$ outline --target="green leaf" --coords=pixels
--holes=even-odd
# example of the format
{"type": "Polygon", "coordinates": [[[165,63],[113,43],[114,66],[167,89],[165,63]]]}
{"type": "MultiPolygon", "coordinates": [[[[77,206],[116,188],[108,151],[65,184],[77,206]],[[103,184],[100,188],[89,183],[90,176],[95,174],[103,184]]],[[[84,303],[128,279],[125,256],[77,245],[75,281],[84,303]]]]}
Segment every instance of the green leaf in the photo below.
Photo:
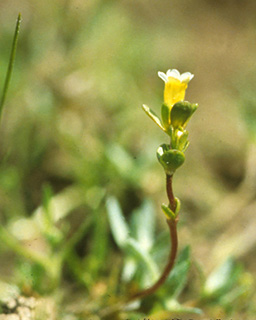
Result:
{"type": "Polygon", "coordinates": [[[134,159],[121,145],[115,144],[110,144],[106,146],[106,155],[108,159],[115,167],[122,176],[128,180],[133,184],[139,183],[138,182],[142,173],[142,171],[139,162],[134,160],[134,159]]]}
{"type": "Polygon", "coordinates": [[[176,217],[175,213],[166,205],[163,203],[161,206],[162,209],[168,220],[169,219],[175,219],[176,217]]]}
{"type": "Polygon", "coordinates": [[[93,233],[91,239],[90,252],[85,259],[85,262],[88,267],[87,269],[92,277],[96,279],[102,267],[104,267],[104,263],[106,260],[108,244],[107,225],[107,217],[104,215],[103,217],[100,209],[94,212],[94,223],[91,228],[93,233]]]}
{"type": "Polygon", "coordinates": [[[147,270],[150,274],[151,282],[154,283],[157,279],[158,281],[159,273],[158,267],[147,251],[145,251],[135,239],[129,238],[126,243],[125,249],[130,255],[134,256],[138,263],[142,262],[143,263],[145,268],[144,272],[147,270]]]}
{"type": "Polygon", "coordinates": [[[128,282],[132,279],[136,271],[138,265],[134,257],[129,256],[125,259],[124,266],[122,272],[122,276],[121,276],[123,281],[128,282]]]}
{"type": "Polygon", "coordinates": [[[180,253],[178,257],[177,261],[167,280],[166,288],[167,288],[168,293],[168,297],[173,297],[171,298],[177,299],[180,294],[186,285],[188,273],[190,266],[190,247],[186,246],[180,253]]]}
{"type": "Polygon", "coordinates": [[[166,230],[157,235],[157,236],[155,240],[154,245],[151,251],[151,254],[155,261],[156,259],[157,263],[162,263],[166,262],[166,256],[168,255],[169,251],[169,249],[167,245],[169,242],[169,240],[170,236],[168,231],[166,230]]]}
{"type": "Polygon", "coordinates": [[[129,237],[129,228],[125,221],[125,220],[118,202],[114,197],[109,197],[106,204],[108,216],[112,233],[113,236],[117,244],[120,248],[124,247],[129,237]]]}
{"type": "Polygon", "coordinates": [[[165,129],[162,124],[159,118],[155,113],[155,112],[148,107],[149,106],[143,105],[142,107],[143,109],[150,118],[164,131],[165,131],[165,129]]]}
{"type": "Polygon", "coordinates": [[[133,211],[131,219],[131,230],[132,234],[134,237],[146,251],[148,251],[152,248],[154,240],[155,223],[155,219],[154,208],[151,201],[147,200],[146,200],[142,203],[141,207],[133,211]]]}
{"type": "MultiPolygon", "coordinates": [[[[177,301],[174,299],[169,299],[165,302],[165,306],[168,311],[180,313],[184,314],[186,313],[201,314],[203,313],[201,309],[198,308],[188,307],[182,305],[177,301]]],[[[173,316],[173,314],[170,315],[173,316]]],[[[178,318],[176,319],[178,320],[178,318]]]]}
{"type": "Polygon", "coordinates": [[[170,109],[166,104],[162,104],[161,112],[162,120],[165,130],[166,129],[167,131],[170,126],[170,109]]]}
{"type": "Polygon", "coordinates": [[[225,262],[210,274],[205,283],[203,292],[204,296],[205,296],[209,298],[218,298],[218,299],[224,294],[228,292],[229,292],[233,285],[235,285],[242,271],[242,268],[236,263],[235,262],[233,258],[229,257],[225,262]]]}
{"type": "Polygon", "coordinates": [[[5,102],[8,89],[11,77],[13,67],[14,63],[17,45],[18,37],[21,21],[21,14],[19,14],[17,18],[16,26],[13,41],[11,51],[8,68],[5,80],[2,96],[0,102],[0,120],[1,122],[3,108],[5,102]]]}
{"type": "Polygon", "coordinates": [[[180,200],[178,199],[180,198],[175,197],[175,201],[176,205],[175,214],[177,216],[180,210],[181,204],[180,200]]]}
{"type": "Polygon", "coordinates": [[[130,313],[125,313],[125,317],[124,315],[123,319],[130,320],[146,319],[147,319],[145,314],[144,314],[137,312],[128,312],[130,313]]]}

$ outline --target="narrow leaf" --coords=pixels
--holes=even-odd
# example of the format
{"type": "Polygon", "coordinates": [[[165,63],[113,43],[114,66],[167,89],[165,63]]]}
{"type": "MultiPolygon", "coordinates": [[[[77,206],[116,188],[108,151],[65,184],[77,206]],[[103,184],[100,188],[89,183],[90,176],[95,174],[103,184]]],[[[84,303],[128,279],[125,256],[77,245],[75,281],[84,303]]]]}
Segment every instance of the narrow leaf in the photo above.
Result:
{"type": "Polygon", "coordinates": [[[134,256],[138,262],[143,262],[146,268],[150,273],[152,281],[152,283],[158,279],[159,273],[158,268],[154,261],[151,257],[140,245],[135,239],[129,238],[126,244],[126,248],[130,254],[134,256]]]}
{"type": "Polygon", "coordinates": [[[21,14],[19,14],[17,19],[15,31],[12,46],[11,51],[8,68],[5,80],[3,91],[0,103],[0,120],[1,122],[3,108],[7,93],[11,77],[13,67],[14,63],[15,56],[17,45],[19,31],[20,27],[21,19],[21,14]]]}
{"type": "Polygon", "coordinates": [[[111,229],[112,233],[113,236],[118,246],[122,248],[126,244],[127,240],[129,237],[129,228],[125,221],[125,220],[118,202],[117,201],[114,197],[112,197],[107,199],[107,211],[111,229]]]}
{"type": "Polygon", "coordinates": [[[176,217],[175,213],[166,205],[163,203],[161,206],[162,209],[168,220],[169,219],[175,219],[176,217]]]}
{"type": "Polygon", "coordinates": [[[152,248],[154,240],[155,222],[155,220],[154,209],[151,201],[147,200],[143,202],[141,207],[136,210],[132,213],[131,226],[131,230],[134,236],[138,241],[141,246],[147,251],[148,251],[152,248]]]}
{"type": "Polygon", "coordinates": [[[150,118],[164,131],[165,131],[165,129],[162,124],[159,118],[155,113],[155,112],[148,107],[149,106],[143,105],[142,106],[143,109],[150,118]]]}
{"type": "Polygon", "coordinates": [[[167,284],[168,296],[174,298],[174,299],[178,298],[178,297],[184,288],[186,284],[188,273],[190,266],[190,250],[189,246],[186,246],[181,252],[178,257],[178,259],[174,268],[171,272],[170,275],[167,280],[167,284]]]}
{"type": "Polygon", "coordinates": [[[229,291],[230,291],[231,287],[236,284],[238,278],[241,273],[241,267],[237,264],[235,262],[233,258],[229,257],[225,262],[214,271],[210,275],[206,281],[204,289],[204,293],[206,296],[210,296],[219,297],[229,291]]]}
{"type": "MultiPolygon", "coordinates": [[[[168,311],[186,314],[186,313],[201,314],[203,313],[201,309],[197,308],[189,307],[181,305],[179,302],[174,299],[170,299],[165,302],[166,309],[168,310],[168,311]]],[[[173,314],[170,315],[173,316],[173,314]]],[[[178,318],[176,319],[178,320],[178,318]]]]}

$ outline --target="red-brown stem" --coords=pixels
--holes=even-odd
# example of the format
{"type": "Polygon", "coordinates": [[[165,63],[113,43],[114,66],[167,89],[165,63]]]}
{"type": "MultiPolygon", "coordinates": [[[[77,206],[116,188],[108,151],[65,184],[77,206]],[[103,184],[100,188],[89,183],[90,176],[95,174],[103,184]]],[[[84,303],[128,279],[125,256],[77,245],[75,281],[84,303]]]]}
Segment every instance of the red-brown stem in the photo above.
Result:
{"type": "Polygon", "coordinates": [[[166,185],[167,197],[168,195],[170,209],[174,212],[175,212],[176,207],[176,203],[175,198],[173,193],[172,184],[172,180],[173,176],[167,174],[166,177],[166,185]]]}
{"type": "Polygon", "coordinates": [[[167,223],[170,230],[171,245],[171,249],[167,264],[162,274],[156,283],[152,286],[133,295],[129,300],[128,298],[128,302],[135,300],[139,298],[143,298],[156,292],[158,288],[160,288],[162,285],[166,280],[169,274],[173,267],[175,260],[177,252],[178,245],[177,230],[177,221],[179,220],[167,220],[167,223]]]}
{"type": "MultiPolygon", "coordinates": [[[[139,298],[143,298],[156,292],[159,287],[161,287],[166,280],[168,276],[174,265],[177,253],[178,246],[177,227],[178,218],[174,219],[176,220],[171,219],[167,219],[167,222],[170,232],[171,247],[170,252],[167,263],[162,274],[156,283],[150,287],[135,294],[129,298],[127,302],[130,302],[139,298]]],[[[172,176],[168,175],[166,177],[166,181],[167,197],[168,195],[170,209],[175,212],[176,207],[176,203],[172,188],[172,176]]]]}

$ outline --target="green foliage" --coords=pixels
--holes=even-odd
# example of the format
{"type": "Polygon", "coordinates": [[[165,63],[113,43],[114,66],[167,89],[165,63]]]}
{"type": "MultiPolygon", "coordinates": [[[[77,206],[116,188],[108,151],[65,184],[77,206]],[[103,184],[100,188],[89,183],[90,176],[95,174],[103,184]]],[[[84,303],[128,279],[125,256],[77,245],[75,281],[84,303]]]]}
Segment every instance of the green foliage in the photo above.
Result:
{"type": "Polygon", "coordinates": [[[250,287],[254,284],[248,279],[248,275],[244,271],[241,265],[234,260],[234,259],[230,257],[211,273],[208,278],[207,278],[203,288],[202,299],[207,300],[214,304],[220,305],[228,312],[232,312],[236,308],[245,306],[250,295],[250,287]]]}
{"type": "MultiPolygon", "coordinates": [[[[130,281],[134,279],[143,287],[152,285],[158,278],[160,274],[156,263],[153,258],[153,253],[163,250],[155,241],[154,219],[154,212],[152,206],[149,201],[143,203],[141,207],[137,209],[132,213],[130,227],[126,222],[119,204],[115,198],[109,198],[107,202],[107,208],[111,230],[114,238],[116,242],[125,255],[124,259],[123,276],[124,281],[130,281]]],[[[188,273],[190,266],[190,252],[189,247],[185,247],[181,252],[173,269],[168,278],[166,283],[160,291],[156,293],[162,304],[170,311],[182,310],[186,312],[186,306],[182,307],[177,301],[183,290],[187,282],[188,273]]],[[[160,245],[166,248],[166,241],[160,245]]],[[[153,305],[153,311],[157,310],[153,305]]],[[[201,311],[194,309],[196,313],[201,311]]],[[[188,310],[192,312],[193,307],[188,310]]]]}

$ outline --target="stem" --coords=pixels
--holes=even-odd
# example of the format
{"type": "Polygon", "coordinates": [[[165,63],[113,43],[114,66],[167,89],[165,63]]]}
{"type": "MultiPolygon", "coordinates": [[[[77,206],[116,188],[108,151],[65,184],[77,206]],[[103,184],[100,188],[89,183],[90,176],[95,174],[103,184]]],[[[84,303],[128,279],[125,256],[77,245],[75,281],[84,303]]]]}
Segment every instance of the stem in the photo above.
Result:
{"type": "MultiPolygon", "coordinates": [[[[163,285],[172,269],[174,265],[177,253],[178,245],[177,228],[178,218],[174,219],[176,220],[171,219],[167,219],[167,223],[169,228],[170,234],[171,246],[168,261],[166,265],[162,274],[156,283],[150,287],[135,294],[130,297],[127,302],[130,302],[139,298],[143,298],[154,293],[163,285]]],[[[171,210],[175,212],[176,207],[176,203],[175,198],[173,194],[172,183],[172,177],[174,176],[166,175],[166,184],[167,194],[169,201],[169,205],[171,209],[171,210]]]]}
{"type": "Polygon", "coordinates": [[[176,203],[175,198],[173,194],[172,184],[172,180],[173,176],[167,174],[166,177],[166,189],[169,202],[170,209],[174,212],[175,212],[176,207],[176,203]]]}
{"type": "Polygon", "coordinates": [[[178,244],[177,229],[177,224],[178,220],[174,220],[169,219],[167,222],[170,231],[171,247],[171,248],[167,264],[162,274],[157,282],[152,286],[135,294],[131,297],[129,298],[127,302],[130,302],[139,298],[143,298],[156,292],[158,288],[159,288],[163,285],[167,278],[174,265],[175,260],[177,253],[178,244]]]}

